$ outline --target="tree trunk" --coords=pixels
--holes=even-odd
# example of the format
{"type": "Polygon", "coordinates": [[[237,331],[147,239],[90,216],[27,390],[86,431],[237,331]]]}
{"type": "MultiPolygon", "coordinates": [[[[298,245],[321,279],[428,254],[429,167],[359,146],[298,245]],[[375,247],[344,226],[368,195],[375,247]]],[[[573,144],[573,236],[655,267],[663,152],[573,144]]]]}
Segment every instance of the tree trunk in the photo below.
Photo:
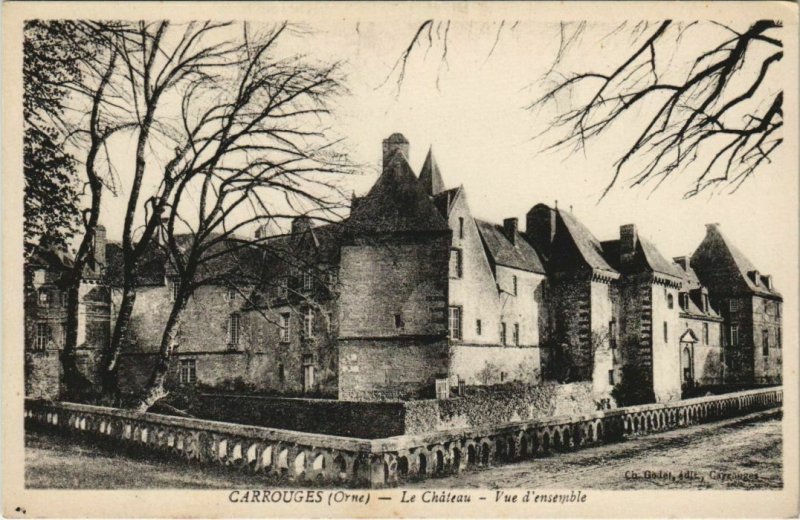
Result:
{"type": "Polygon", "coordinates": [[[92,203],[89,212],[89,217],[85,224],[85,232],[77,252],[68,278],[67,295],[67,308],[65,341],[61,355],[61,359],[66,398],[71,399],[77,398],[91,389],[89,381],[79,373],[76,361],[77,352],[78,320],[80,301],[80,287],[89,253],[94,242],[95,232],[99,218],[101,187],[98,183],[90,182],[92,193],[92,203]]]}
{"type": "Polygon", "coordinates": [[[119,396],[118,363],[120,354],[127,338],[128,328],[134,307],[137,293],[135,278],[132,283],[126,278],[111,341],[104,353],[101,368],[101,380],[103,395],[113,397],[119,396]]]}
{"type": "Polygon", "coordinates": [[[162,337],[159,355],[149,381],[136,407],[137,411],[146,412],[158,401],[168,395],[165,386],[166,380],[169,373],[170,364],[182,314],[188,299],[188,295],[181,287],[174,303],[162,337]]]}

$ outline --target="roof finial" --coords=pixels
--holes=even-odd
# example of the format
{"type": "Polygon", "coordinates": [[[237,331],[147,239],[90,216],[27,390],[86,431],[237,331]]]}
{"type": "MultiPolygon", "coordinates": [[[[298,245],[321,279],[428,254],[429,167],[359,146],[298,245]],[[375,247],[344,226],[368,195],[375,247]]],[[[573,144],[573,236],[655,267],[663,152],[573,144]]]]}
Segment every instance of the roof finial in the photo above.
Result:
{"type": "Polygon", "coordinates": [[[555,203],[555,209],[558,209],[558,201],[556,198],[555,203]]]}
{"type": "Polygon", "coordinates": [[[571,205],[570,204],[569,209],[570,213],[574,212],[573,211],[573,206],[571,205]]]}

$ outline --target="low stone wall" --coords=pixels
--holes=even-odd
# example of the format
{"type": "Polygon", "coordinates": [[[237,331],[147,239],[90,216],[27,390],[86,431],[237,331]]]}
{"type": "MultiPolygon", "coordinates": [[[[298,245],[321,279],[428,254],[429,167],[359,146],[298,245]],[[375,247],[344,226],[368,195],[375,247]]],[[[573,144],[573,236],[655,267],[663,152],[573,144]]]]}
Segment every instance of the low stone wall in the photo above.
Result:
{"type": "Polygon", "coordinates": [[[315,433],[364,438],[379,438],[405,434],[405,402],[363,402],[322,399],[314,399],[200,394],[198,398],[198,405],[191,411],[196,415],[206,418],[230,422],[315,433]]]}
{"type": "Polygon", "coordinates": [[[487,388],[470,388],[470,395],[444,400],[429,399],[403,402],[399,401],[373,402],[251,396],[234,394],[199,394],[196,405],[189,411],[197,417],[253,425],[316,433],[364,438],[378,438],[434,431],[444,431],[456,428],[471,428],[563,416],[576,416],[596,411],[592,391],[592,383],[546,384],[534,386],[512,385],[487,388]]]}
{"type": "Polygon", "coordinates": [[[305,483],[347,483],[377,487],[396,484],[403,480],[459,472],[468,467],[495,464],[536,457],[544,454],[623,440],[627,437],[687,426],[782,406],[783,392],[780,386],[660,404],[621,408],[582,415],[401,436],[369,440],[297,432],[195,419],[181,418],[69,403],[57,403],[27,399],[25,403],[26,427],[48,427],[63,433],[85,435],[117,445],[131,446],[192,461],[228,466],[255,474],[265,474],[305,483]]]}
{"type": "Polygon", "coordinates": [[[535,386],[512,385],[469,389],[474,393],[446,400],[431,400],[411,401],[404,403],[405,413],[405,434],[411,434],[432,431],[442,431],[457,428],[471,428],[534,420],[542,420],[558,416],[576,416],[597,411],[592,392],[592,382],[564,384],[546,383],[535,386]]]}

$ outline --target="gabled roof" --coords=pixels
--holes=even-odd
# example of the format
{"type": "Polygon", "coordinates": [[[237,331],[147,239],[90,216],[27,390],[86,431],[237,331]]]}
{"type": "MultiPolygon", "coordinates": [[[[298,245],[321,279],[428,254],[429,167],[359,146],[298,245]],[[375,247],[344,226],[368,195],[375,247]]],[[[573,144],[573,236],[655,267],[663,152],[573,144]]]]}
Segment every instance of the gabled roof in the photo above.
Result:
{"type": "Polygon", "coordinates": [[[562,210],[556,210],[562,221],[567,232],[575,245],[580,256],[584,263],[593,269],[607,272],[615,275],[617,271],[608,263],[603,256],[603,250],[601,244],[587,228],[570,213],[562,210]]]}
{"type": "Polygon", "coordinates": [[[477,226],[485,247],[495,264],[527,271],[544,274],[545,270],[541,261],[535,250],[523,237],[519,232],[515,232],[514,244],[505,235],[502,226],[476,219],[477,226]]]}
{"type": "Polygon", "coordinates": [[[427,193],[434,196],[445,190],[444,184],[439,167],[433,155],[432,146],[429,150],[426,158],[420,173],[419,181],[427,193]]]}
{"type": "Polygon", "coordinates": [[[415,175],[403,154],[396,153],[392,158],[368,194],[359,200],[358,204],[351,213],[348,228],[355,233],[382,233],[436,231],[449,231],[448,225],[415,175]]]}

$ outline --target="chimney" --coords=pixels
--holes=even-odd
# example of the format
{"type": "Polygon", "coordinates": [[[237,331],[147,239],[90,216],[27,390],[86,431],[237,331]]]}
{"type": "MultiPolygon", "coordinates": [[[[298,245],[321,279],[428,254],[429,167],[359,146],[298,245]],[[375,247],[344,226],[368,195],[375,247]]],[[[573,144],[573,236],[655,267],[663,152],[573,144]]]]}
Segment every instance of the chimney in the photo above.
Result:
{"type": "Polygon", "coordinates": [[[720,224],[718,223],[709,223],[705,225],[706,227],[707,232],[711,232],[712,230],[717,231],[719,231],[720,224]]]}
{"type": "Polygon", "coordinates": [[[548,260],[551,256],[552,251],[552,246],[556,232],[557,215],[556,210],[551,208],[544,204],[537,204],[526,214],[526,232],[527,236],[532,243],[537,252],[544,256],[548,260]]]}
{"type": "Polygon", "coordinates": [[[97,264],[95,268],[104,267],[106,264],[106,242],[107,244],[106,228],[102,225],[97,225],[95,231],[93,256],[96,264],[97,264]]]}
{"type": "Polygon", "coordinates": [[[292,235],[300,234],[307,231],[311,229],[311,223],[310,219],[306,216],[300,216],[295,218],[292,222],[291,231],[292,235]]]}
{"type": "Polygon", "coordinates": [[[503,220],[503,232],[507,239],[513,244],[515,244],[515,240],[518,227],[518,218],[507,218],[503,220]]]}
{"type": "Polygon", "coordinates": [[[410,145],[407,139],[400,133],[394,133],[383,141],[383,169],[385,169],[391,159],[396,152],[400,152],[408,161],[409,157],[409,151],[410,145]]]}
{"type": "Polygon", "coordinates": [[[620,253],[620,262],[624,265],[629,264],[634,259],[638,245],[638,232],[635,224],[627,224],[620,227],[620,243],[619,247],[620,253]]]}
{"type": "Polygon", "coordinates": [[[690,266],[690,258],[687,256],[681,256],[679,257],[675,257],[674,256],[673,261],[681,267],[684,271],[688,271],[690,266]]]}

